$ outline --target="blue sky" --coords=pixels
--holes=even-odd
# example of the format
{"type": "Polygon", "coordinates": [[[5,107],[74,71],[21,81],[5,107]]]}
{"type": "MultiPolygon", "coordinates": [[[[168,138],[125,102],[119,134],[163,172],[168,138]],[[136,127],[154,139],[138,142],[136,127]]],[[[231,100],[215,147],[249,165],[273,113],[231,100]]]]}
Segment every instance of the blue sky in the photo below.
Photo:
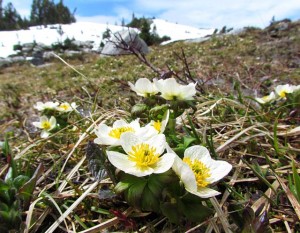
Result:
{"type": "MultiPolygon", "coordinates": [[[[87,21],[101,23],[117,24],[120,25],[123,17],[126,23],[130,22],[133,13],[138,17],[154,17],[167,20],[171,22],[193,26],[199,28],[220,28],[224,26],[237,28],[247,26],[256,26],[262,28],[268,26],[273,16],[278,20],[285,18],[296,20],[300,19],[300,0],[210,0],[130,0],[64,0],[64,4],[72,11],[76,9],[75,18],[79,21],[87,21]]],[[[12,2],[19,13],[24,16],[29,16],[32,0],[3,0],[4,7],[8,2],[12,2]]]]}

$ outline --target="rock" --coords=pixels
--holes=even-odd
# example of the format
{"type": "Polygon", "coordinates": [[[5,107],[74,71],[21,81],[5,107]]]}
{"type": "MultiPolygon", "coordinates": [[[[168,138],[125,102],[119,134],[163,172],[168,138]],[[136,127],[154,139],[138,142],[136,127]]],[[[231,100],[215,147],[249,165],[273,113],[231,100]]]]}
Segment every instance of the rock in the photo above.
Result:
{"type": "Polygon", "coordinates": [[[12,63],[11,58],[0,58],[0,67],[7,67],[8,66],[12,63]]]}
{"type": "Polygon", "coordinates": [[[35,43],[31,42],[33,43],[26,43],[22,44],[22,53],[28,53],[32,51],[35,46],[35,43]]]}
{"type": "Polygon", "coordinates": [[[44,64],[43,53],[43,51],[37,50],[38,51],[34,51],[32,55],[34,57],[31,60],[31,64],[33,64],[35,66],[39,66],[44,64]]]}
{"type": "Polygon", "coordinates": [[[12,56],[14,57],[10,57],[11,62],[14,62],[12,63],[17,62],[22,62],[26,60],[27,59],[23,56],[12,56]]]}
{"type": "Polygon", "coordinates": [[[49,60],[54,57],[55,57],[52,51],[45,51],[43,54],[43,59],[45,60],[49,60]]]}
{"type": "Polygon", "coordinates": [[[130,49],[134,50],[143,54],[147,54],[149,51],[147,44],[138,36],[137,32],[131,29],[132,30],[127,29],[129,30],[121,31],[117,32],[113,34],[111,38],[105,45],[101,52],[102,55],[121,55],[132,54],[132,50],[131,52],[130,49]]]}
{"type": "Polygon", "coordinates": [[[67,57],[71,57],[75,55],[79,55],[83,53],[81,51],[69,50],[65,50],[64,53],[67,57]]]}
{"type": "Polygon", "coordinates": [[[76,46],[80,48],[82,48],[87,49],[85,48],[92,49],[94,46],[94,41],[83,41],[73,40],[71,43],[76,46]]]}

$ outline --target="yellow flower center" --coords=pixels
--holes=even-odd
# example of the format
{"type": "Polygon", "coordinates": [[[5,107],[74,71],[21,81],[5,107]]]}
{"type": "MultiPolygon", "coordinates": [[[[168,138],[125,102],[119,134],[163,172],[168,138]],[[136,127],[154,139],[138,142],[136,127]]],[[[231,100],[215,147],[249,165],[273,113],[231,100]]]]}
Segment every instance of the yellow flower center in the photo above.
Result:
{"type": "Polygon", "coordinates": [[[184,158],[183,160],[192,170],[194,172],[198,188],[199,187],[205,187],[210,183],[205,180],[211,176],[210,171],[210,170],[205,164],[198,160],[193,160],[193,161],[189,158],[184,158]]]}
{"type": "Polygon", "coordinates": [[[158,119],[158,121],[154,121],[152,125],[156,130],[160,132],[161,128],[161,123],[158,119]]]}
{"type": "Polygon", "coordinates": [[[135,132],[133,128],[129,126],[125,126],[121,127],[113,129],[109,132],[109,136],[117,139],[121,139],[120,138],[122,134],[122,133],[127,132],[135,132]]]}
{"type": "Polygon", "coordinates": [[[41,127],[46,130],[49,130],[51,127],[51,125],[49,121],[44,121],[41,123],[41,127]]]}
{"type": "Polygon", "coordinates": [[[278,93],[280,97],[284,98],[286,95],[286,94],[285,90],[283,90],[278,93]]]}
{"type": "Polygon", "coordinates": [[[160,154],[156,153],[156,148],[152,147],[148,144],[144,143],[142,143],[135,146],[132,146],[132,151],[128,153],[129,157],[129,161],[130,160],[136,163],[136,166],[142,169],[144,169],[148,167],[150,167],[158,162],[160,154]]]}
{"type": "Polygon", "coordinates": [[[269,95],[262,97],[262,100],[266,102],[269,101],[269,95]]]}
{"type": "Polygon", "coordinates": [[[59,107],[61,109],[65,111],[69,110],[70,108],[71,107],[67,104],[62,103],[59,107]]]}

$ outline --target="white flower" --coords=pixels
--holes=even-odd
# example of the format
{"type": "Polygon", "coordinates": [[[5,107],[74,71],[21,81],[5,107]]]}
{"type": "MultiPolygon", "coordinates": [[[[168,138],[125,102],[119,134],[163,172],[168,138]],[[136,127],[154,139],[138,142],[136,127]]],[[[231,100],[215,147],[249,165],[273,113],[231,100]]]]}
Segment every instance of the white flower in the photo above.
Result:
{"type": "Polygon", "coordinates": [[[169,110],[167,110],[164,114],[164,115],[161,121],[157,120],[157,121],[152,120],[146,127],[152,127],[159,133],[164,133],[166,127],[169,119],[169,110]]]}
{"type": "Polygon", "coordinates": [[[259,98],[255,98],[256,100],[257,101],[262,104],[264,104],[272,101],[276,99],[276,96],[274,92],[272,91],[269,95],[259,98]]]}
{"type": "Polygon", "coordinates": [[[45,116],[41,116],[39,122],[32,122],[32,124],[38,128],[42,129],[41,136],[42,138],[46,138],[50,135],[50,131],[56,127],[56,118],[53,116],[49,117],[51,118],[49,119],[45,116]]]}
{"type": "Polygon", "coordinates": [[[73,102],[70,104],[66,102],[63,102],[65,103],[61,103],[58,107],[57,105],[56,111],[57,110],[61,112],[69,112],[74,110],[78,107],[76,103],[74,102],[73,102]]]}
{"type": "Polygon", "coordinates": [[[122,120],[118,120],[114,122],[112,127],[108,126],[107,125],[103,123],[97,126],[94,132],[97,136],[97,138],[93,140],[95,141],[94,142],[101,145],[120,145],[120,139],[122,134],[126,132],[132,132],[144,139],[148,139],[157,134],[156,130],[154,128],[144,127],[140,127],[139,119],[137,119],[128,124],[126,121],[122,120]]]}
{"type": "Polygon", "coordinates": [[[294,86],[296,85],[292,85],[292,92],[300,91],[300,85],[294,86]]]}
{"type": "Polygon", "coordinates": [[[174,78],[164,79],[158,80],[154,79],[154,82],[162,97],[167,100],[193,100],[193,97],[196,93],[196,88],[195,90],[196,83],[191,83],[187,85],[184,85],[178,84],[174,78]]]}
{"type": "MultiPolygon", "coordinates": [[[[207,148],[198,145],[190,147],[185,150],[183,160],[176,156],[172,168],[179,177],[183,183],[187,191],[202,198],[207,198],[215,196],[221,193],[214,190],[207,186],[221,179],[229,173],[232,168],[232,165],[225,161],[215,160],[212,159],[207,148]]],[[[169,148],[167,148],[169,152],[173,151],[169,148]]]]}
{"type": "Polygon", "coordinates": [[[133,84],[130,82],[128,82],[128,84],[131,88],[131,89],[137,93],[137,95],[145,97],[150,97],[148,96],[154,95],[158,93],[158,91],[155,85],[151,81],[146,78],[141,78],[137,80],[135,84],[133,84]]]}
{"type": "Polygon", "coordinates": [[[281,98],[285,98],[287,93],[291,93],[295,91],[295,86],[287,84],[283,85],[277,85],[279,86],[275,87],[275,91],[277,95],[281,98]]]}
{"type": "Polygon", "coordinates": [[[110,162],[117,168],[127,173],[140,177],[149,175],[153,173],[164,173],[172,167],[174,160],[175,154],[171,153],[167,153],[163,154],[165,150],[166,142],[165,135],[161,134],[154,136],[148,140],[144,141],[139,137],[133,133],[128,132],[121,135],[121,145],[126,154],[118,152],[112,151],[107,151],[107,155],[110,162]]]}
{"type": "Polygon", "coordinates": [[[45,103],[41,102],[37,102],[36,105],[32,106],[39,111],[42,111],[48,109],[56,109],[56,107],[60,104],[57,102],[53,102],[49,101],[45,103]]]}

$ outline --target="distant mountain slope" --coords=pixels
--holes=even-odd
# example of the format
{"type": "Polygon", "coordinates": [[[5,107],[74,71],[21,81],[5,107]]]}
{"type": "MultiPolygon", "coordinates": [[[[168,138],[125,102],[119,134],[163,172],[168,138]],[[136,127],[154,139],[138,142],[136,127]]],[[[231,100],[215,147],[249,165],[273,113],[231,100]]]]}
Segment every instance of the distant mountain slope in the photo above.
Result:
{"type": "MultiPolygon", "coordinates": [[[[113,32],[127,29],[126,27],[96,23],[78,22],[68,25],[48,25],[47,27],[41,26],[32,27],[28,30],[8,31],[0,31],[0,57],[6,57],[16,53],[13,50],[13,46],[17,44],[32,43],[30,42],[42,43],[46,45],[50,45],[56,42],[63,41],[67,38],[82,41],[93,41],[94,49],[98,48],[101,42],[103,33],[108,27],[113,32]]],[[[171,41],[181,40],[202,37],[213,33],[214,29],[199,29],[189,26],[172,23],[158,19],[154,19],[151,28],[156,27],[156,32],[160,37],[165,35],[171,37],[171,41]]]]}

